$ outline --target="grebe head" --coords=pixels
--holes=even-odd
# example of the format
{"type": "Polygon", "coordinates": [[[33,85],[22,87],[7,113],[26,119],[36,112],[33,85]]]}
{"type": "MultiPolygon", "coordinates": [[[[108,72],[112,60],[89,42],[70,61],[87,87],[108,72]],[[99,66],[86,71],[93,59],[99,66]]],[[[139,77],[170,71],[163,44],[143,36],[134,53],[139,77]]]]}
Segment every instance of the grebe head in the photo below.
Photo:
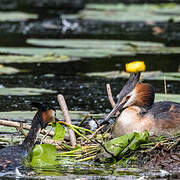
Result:
{"type": "Polygon", "coordinates": [[[131,72],[129,79],[124,86],[118,96],[118,100],[115,106],[105,119],[105,121],[107,120],[114,115],[117,111],[121,111],[126,108],[133,105],[141,107],[149,107],[153,104],[154,100],[154,91],[153,87],[149,84],[145,83],[139,83],[140,76],[140,72],[136,73],[138,74],[132,73],[131,72]]]}
{"type": "Polygon", "coordinates": [[[54,108],[45,103],[41,104],[42,103],[33,102],[31,103],[32,107],[38,108],[37,109],[37,113],[35,114],[40,116],[40,118],[38,118],[40,122],[39,122],[41,126],[42,129],[46,127],[49,124],[47,123],[54,122],[56,118],[56,112],[54,108]]]}

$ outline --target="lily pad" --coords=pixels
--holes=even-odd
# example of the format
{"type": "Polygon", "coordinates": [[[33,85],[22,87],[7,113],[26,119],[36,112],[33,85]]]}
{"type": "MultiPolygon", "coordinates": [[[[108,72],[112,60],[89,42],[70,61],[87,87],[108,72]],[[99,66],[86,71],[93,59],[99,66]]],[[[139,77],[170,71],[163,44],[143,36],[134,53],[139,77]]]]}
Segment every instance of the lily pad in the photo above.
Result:
{"type": "Polygon", "coordinates": [[[31,19],[37,19],[38,17],[38,15],[37,14],[33,14],[21,12],[0,12],[0,21],[19,21],[31,19]]]}
{"type": "Polygon", "coordinates": [[[0,95],[5,95],[3,96],[12,95],[18,96],[31,95],[40,95],[46,93],[56,93],[56,91],[44,89],[42,88],[43,89],[38,88],[40,89],[36,88],[27,88],[21,87],[23,88],[17,87],[15,88],[0,88],[0,95]]]}
{"type": "Polygon", "coordinates": [[[167,6],[161,6],[150,4],[135,4],[127,5],[120,3],[118,4],[88,4],[84,10],[82,11],[77,15],[64,15],[64,18],[74,18],[91,19],[107,21],[144,21],[151,22],[151,23],[155,21],[169,21],[167,20],[172,19],[175,21],[179,21],[180,9],[180,5],[176,4],[171,5],[167,6]]]}
{"type": "Polygon", "coordinates": [[[0,65],[0,74],[14,74],[19,72],[19,70],[13,67],[11,67],[0,65]]]}
{"type": "Polygon", "coordinates": [[[170,53],[179,53],[180,48],[178,47],[167,47],[165,46],[161,43],[150,42],[136,41],[113,40],[96,40],[82,39],[68,40],[70,39],[62,40],[58,40],[50,39],[46,40],[40,39],[28,39],[27,42],[29,44],[39,46],[43,46],[48,47],[46,46],[55,47],[65,47],[65,49],[58,49],[64,54],[70,56],[77,56],[76,52],[80,53],[77,55],[80,57],[100,57],[112,55],[120,55],[127,54],[132,55],[136,53],[140,54],[143,53],[163,53],[167,54],[170,53]]]}
{"type": "MultiPolygon", "coordinates": [[[[180,81],[180,73],[176,72],[166,72],[164,73],[160,71],[148,71],[150,72],[146,71],[148,72],[142,72],[142,79],[147,80],[164,80],[164,76],[166,80],[176,81],[180,81]]],[[[98,72],[86,73],[87,76],[92,77],[97,77],[114,78],[129,78],[129,73],[122,71],[123,72],[117,71],[110,71],[106,72],[98,72]]]]}
{"type": "Polygon", "coordinates": [[[140,144],[145,143],[148,141],[149,134],[146,130],[145,132],[141,133],[134,132],[129,134],[118,137],[113,139],[109,141],[104,144],[107,151],[111,153],[114,156],[119,157],[123,157],[123,156],[131,151],[135,150],[139,148],[140,144]]]}
{"type": "MultiPolygon", "coordinates": [[[[64,40],[54,40],[50,39],[46,40],[38,39],[28,39],[27,42],[28,43],[32,45],[39,46],[44,46],[44,48],[36,47],[23,48],[9,47],[8,48],[4,47],[0,47],[0,52],[5,53],[13,53],[21,55],[47,56],[48,58],[44,58],[44,61],[60,61],[61,58],[58,58],[58,56],[61,57],[65,56],[70,57],[104,57],[125,55],[132,56],[138,53],[138,54],[147,53],[153,53],[158,54],[162,53],[166,54],[175,53],[179,53],[180,49],[180,47],[166,47],[162,44],[160,43],[142,42],[132,41],[110,40],[90,40],[86,39],[64,40]],[[51,58],[50,59],[48,54],[52,54],[55,55],[51,58]],[[53,48],[47,48],[48,46],[53,48]]],[[[0,57],[0,61],[1,63],[1,59],[0,57]]]]}
{"type": "Polygon", "coordinates": [[[171,101],[180,103],[180,94],[164,94],[156,93],[155,96],[155,101],[171,101]]]}
{"type": "Polygon", "coordinates": [[[130,52],[124,51],[119,51],[111,49],[108,49],[104,50],[95,48],[91,49],[87,49],[89,50],[83,48],[81,49],[74,49],[68,48],[70,49],[56,48],[15,48],[17,47],[11,48],[1,47],[0,50],[1,53],[13,53],[21,55],[39,55],[43,56],[52,53],[56,55],[59,55],[75,57],[106,57],[114,55],[134,55],[134,53],[129,51],[130,52]]]}
{"type": "MultiPolygon", "coordinates": [[[[10,119],[15,120],[21,120],[23,121],[27,119],[30,120],[32,119],[36,112],[37,111],[11,111],[7,112],[0,112],[0,118],[10,119]]],[[[70,115],[72,119],[82,119],[85,115],[90,114],[90,117],[91,116],[95,118],[104,118],[104,114],[91,114],[89,112],[85,111],[69,111],[70,115]]],[[[56,110],[56,115],[58,119],[64,119],[62,113],[62,111],[58,110],[56,110]]]]}
{"type": "Polygon", "coordinates": [[[125,49],[132,49],[132,47],[141,47],[141,48],[145,47],[149,47],[160,48],[165,46],[161,43],[151,42],[133,41],[117,40],[100,40],[80,39],[76,39],[72,40],[68,39],[63,40],[47,39],[28,39],[27,42],[28,44],[42,46],[58,47],[62,46],[68,48],[76,48],[81,49],[79,48],[88,49],[94,49],[98,48],[103,49],[118,49],[122,48],[125,49]]]}
{"type": "MultiPolygon", "coordinates": [[[[67,62],[73,60],[73,61],[76,60],[80,60],[76,58],[71,58],[67,56],[63,55],[57,55],[50,53],[48,55],[48,53],[44,56],[37,55],[31,56],[26,56],[22,55],[22,56],[13,55],[9,55],[5,56],[6,55],[0,55],[0,63],[33,63],[38,62],[36,63],[41,63],[46,62],[44,63],[60,62],[67,62]]],[[[7,50],[8,52],[8,47],[7,50]]]]}
{"type": "Polygon", "coordinates": [[[36,145],[33,149],[33,151],[29,154],[30,162],[30,166],[35,167],[46,167],[59,164],[57,160],[56,162],[56,146],[49,144],[43,144],[39,145],[36,145]]]}

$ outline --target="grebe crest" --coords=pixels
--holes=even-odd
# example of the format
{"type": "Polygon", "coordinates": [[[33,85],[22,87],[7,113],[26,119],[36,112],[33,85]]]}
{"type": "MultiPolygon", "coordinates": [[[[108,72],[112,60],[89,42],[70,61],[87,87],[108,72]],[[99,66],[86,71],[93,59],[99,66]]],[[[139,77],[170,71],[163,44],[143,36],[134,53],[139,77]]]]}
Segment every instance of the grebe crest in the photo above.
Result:
{"type": "Polygon", "coordinates": [[[134,105],[135,106],[147,108],[152,106],[151,105],[154,103],[154,93],[155,95],[153,87],[150,84],[146,83],[137,83],[134,89],[123,98],[121,102],[124,103],[123,108],[126,108],[134,105]]]}

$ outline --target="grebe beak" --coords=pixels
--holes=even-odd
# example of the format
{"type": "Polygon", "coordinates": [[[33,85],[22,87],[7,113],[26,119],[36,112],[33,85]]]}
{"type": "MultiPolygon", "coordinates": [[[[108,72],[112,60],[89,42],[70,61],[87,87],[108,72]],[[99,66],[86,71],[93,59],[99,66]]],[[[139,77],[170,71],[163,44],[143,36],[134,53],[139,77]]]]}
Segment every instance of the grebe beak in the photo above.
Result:
{"type": "Polygon", "coordinates": [[[118,100],[115,106],[110,113],[106,116],[105,121],[106,121],[113,116],[116,112],[121,111],[123,110],[126,105],[127,102],[129,98],[128,94],[133,91],[133,90],[138,82],[140,78],[140,72],[136,73],[131,73],[129,78],[128,80],[122,89],[118,96],[118,100]]]}
{"type": "Polygon", "coordinates": [[[119,100],[111,111],[106,117],[105,120],[106,121],[112,117],[112,116],[116,114],[116,112],[124,110],[123,109],[123,107],[126,102],[124,102],[120,101],[119,103],[119,100]]]}

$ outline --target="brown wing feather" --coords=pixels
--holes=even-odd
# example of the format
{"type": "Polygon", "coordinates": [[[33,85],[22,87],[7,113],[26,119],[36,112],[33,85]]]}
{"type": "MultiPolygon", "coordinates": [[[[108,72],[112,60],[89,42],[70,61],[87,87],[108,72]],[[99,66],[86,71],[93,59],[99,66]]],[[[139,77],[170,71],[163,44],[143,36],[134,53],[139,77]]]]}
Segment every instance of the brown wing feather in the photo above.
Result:
{"type": "Polygon", "coordinates": [[[166,101],[162,102],[160,102],[154,103],[150,111],[150,113],[154,116],[155,126],[158,128],[166,129],[171,128],[177,128],[175,127],[180,126],[180,104],[178,103],[166,101]]]}

